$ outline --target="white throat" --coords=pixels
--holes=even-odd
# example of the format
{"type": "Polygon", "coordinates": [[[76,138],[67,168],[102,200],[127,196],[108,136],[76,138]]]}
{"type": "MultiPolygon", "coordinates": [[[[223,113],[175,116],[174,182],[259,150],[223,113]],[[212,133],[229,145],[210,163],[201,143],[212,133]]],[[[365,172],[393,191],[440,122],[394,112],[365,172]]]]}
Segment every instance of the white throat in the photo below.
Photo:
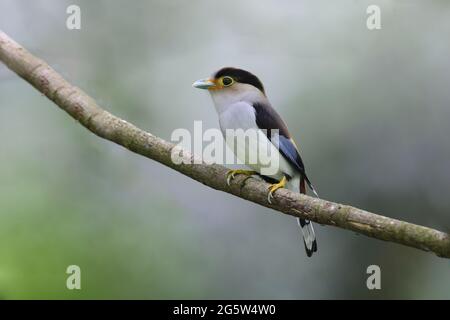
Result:
{"type": "Polygon", "coordinates": [[[230,87],[217,90],[209,90],[216,109],[219,115],[232,105],[238,102],[246,102],[250,105],[257,102],[262,103],[267,103],[268,101],[265,95],[258,89],[251,85],[247,84],[240,83],[236,83],[230,87]]]}

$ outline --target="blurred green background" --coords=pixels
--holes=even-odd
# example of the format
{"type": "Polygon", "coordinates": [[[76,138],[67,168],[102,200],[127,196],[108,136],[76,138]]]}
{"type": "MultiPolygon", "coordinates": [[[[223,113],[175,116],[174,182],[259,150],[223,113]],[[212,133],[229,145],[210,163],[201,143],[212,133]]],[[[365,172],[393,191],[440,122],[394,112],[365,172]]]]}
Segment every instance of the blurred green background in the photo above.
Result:
{"type": "MultiPolygon", "coordinates": [[[[309,175],[323,198],[360,207],[381,214],[446,231],[450,230],[450,58],[450,4],[446,1],[236,1],[56,1],[0,0],[0,28],[97,100],[107,110],[167,140],[175,128],[193,128],[194,120],[204,120],[204,127],[219,127],[216,114],[208,94],[192,89],[191,83],[223,66],[238,66],[254,72],[263,82],[273,104],[284,117],[301,148],[309,175]],[[382,30],[370,32],[366,27],[366,9],[370,3],[381,6],[382,30]],[[82,30],[66,29],[66,7],[72,3],[81,6],[82,30]]],[[[91,134],[21,79],[0,64],[0,299],[33,298],[71,299],[84,298],[238,298],[290,299],[297,298],[450,298],[450,262],[425,252],[369,238],[336,228],[317,226],[319,252],[311,260],[306,257],[294,219],[212,189],[91,134]],[[81,266],[82,290],[66,290],[66,266],[73,264],[81,266]],[[368,291],[366,268],[373,263],[382,267],[382,290],[368,291]]]]}

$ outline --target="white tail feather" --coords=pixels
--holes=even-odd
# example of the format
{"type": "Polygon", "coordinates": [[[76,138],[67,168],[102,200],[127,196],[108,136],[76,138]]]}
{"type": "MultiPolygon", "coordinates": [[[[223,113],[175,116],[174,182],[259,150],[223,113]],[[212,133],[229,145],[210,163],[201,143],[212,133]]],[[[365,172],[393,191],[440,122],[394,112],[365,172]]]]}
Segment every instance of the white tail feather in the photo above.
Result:
{"type": "Polygon", "coordinates": [[[313,225],[309,220],[305,220],[305,224],[302,226],[300,222],[300,218],[297,218],[297,220],[298,224],[302,231],[303,237],[305,241],[305,244],[308,250],[313,250],[313,246],[314,242],[316,239],[314,230],[313,225]]]}
{"type": "MultiPolygon", "coordinates": [[[[302,232],[305,248],[308,257],[312,256],[313,253],[317,251],[317,245],[316,238],[313,226],[313,224],[308,220],[297,218],[297,222],[302,232]]],[[[299,192],[299,186],[300,178],[294,178],[288,182],[287,188],[294,191],[299,192]]],[[[308,183],[309,187],[316,197],[319,198],[319,197],[312,184],[308,183]]]]}

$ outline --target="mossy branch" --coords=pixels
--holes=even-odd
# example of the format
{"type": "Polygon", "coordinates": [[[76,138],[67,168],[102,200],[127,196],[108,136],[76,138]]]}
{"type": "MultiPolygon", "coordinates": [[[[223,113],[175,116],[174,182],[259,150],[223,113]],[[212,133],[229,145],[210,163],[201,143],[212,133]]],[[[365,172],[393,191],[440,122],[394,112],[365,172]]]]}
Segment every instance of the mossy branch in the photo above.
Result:
{"type": "MultiPolygon", "coordinates": [[[[0,59],[6,66],[33,86],[94,134],[123,146],[129,150],[154,160],[212,188],[223,191],[286,214],[311,220],[321,224],[334,226],[353,231],[374,238],[392,242],[426,251],[430,251],[441,257],[450,258],[450,235],[444,232],[375,214],[360,209],[299,194],[283,189],[276,192],[274,196],[273,204],[267,203],[267,184],[259,179],[238,176],[229,187],[225,179],[226,168],[219,165],[197,164],[174,164],[171,160],[171,152],[175,145],[140,129],[133,125],[111,114],[98,106],[94,100],[81,90],[69,83],[46,63],[31,54],[0,30],[0,59]]],[[[188,153],[189,158],[194,156],[188,153]]]]}

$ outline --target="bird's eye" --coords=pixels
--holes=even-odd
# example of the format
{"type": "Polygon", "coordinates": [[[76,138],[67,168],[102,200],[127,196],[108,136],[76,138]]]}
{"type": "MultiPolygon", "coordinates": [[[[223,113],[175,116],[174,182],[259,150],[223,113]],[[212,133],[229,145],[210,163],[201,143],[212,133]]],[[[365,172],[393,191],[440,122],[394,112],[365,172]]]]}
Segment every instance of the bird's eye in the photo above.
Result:
{"type": "Polygon", "coordinates": [[[228,86],[232,85],[234,81],[233,78],[229,77],[230,76],[226,76],[222,78],[222,82],[223,86],[228,86]]]}

